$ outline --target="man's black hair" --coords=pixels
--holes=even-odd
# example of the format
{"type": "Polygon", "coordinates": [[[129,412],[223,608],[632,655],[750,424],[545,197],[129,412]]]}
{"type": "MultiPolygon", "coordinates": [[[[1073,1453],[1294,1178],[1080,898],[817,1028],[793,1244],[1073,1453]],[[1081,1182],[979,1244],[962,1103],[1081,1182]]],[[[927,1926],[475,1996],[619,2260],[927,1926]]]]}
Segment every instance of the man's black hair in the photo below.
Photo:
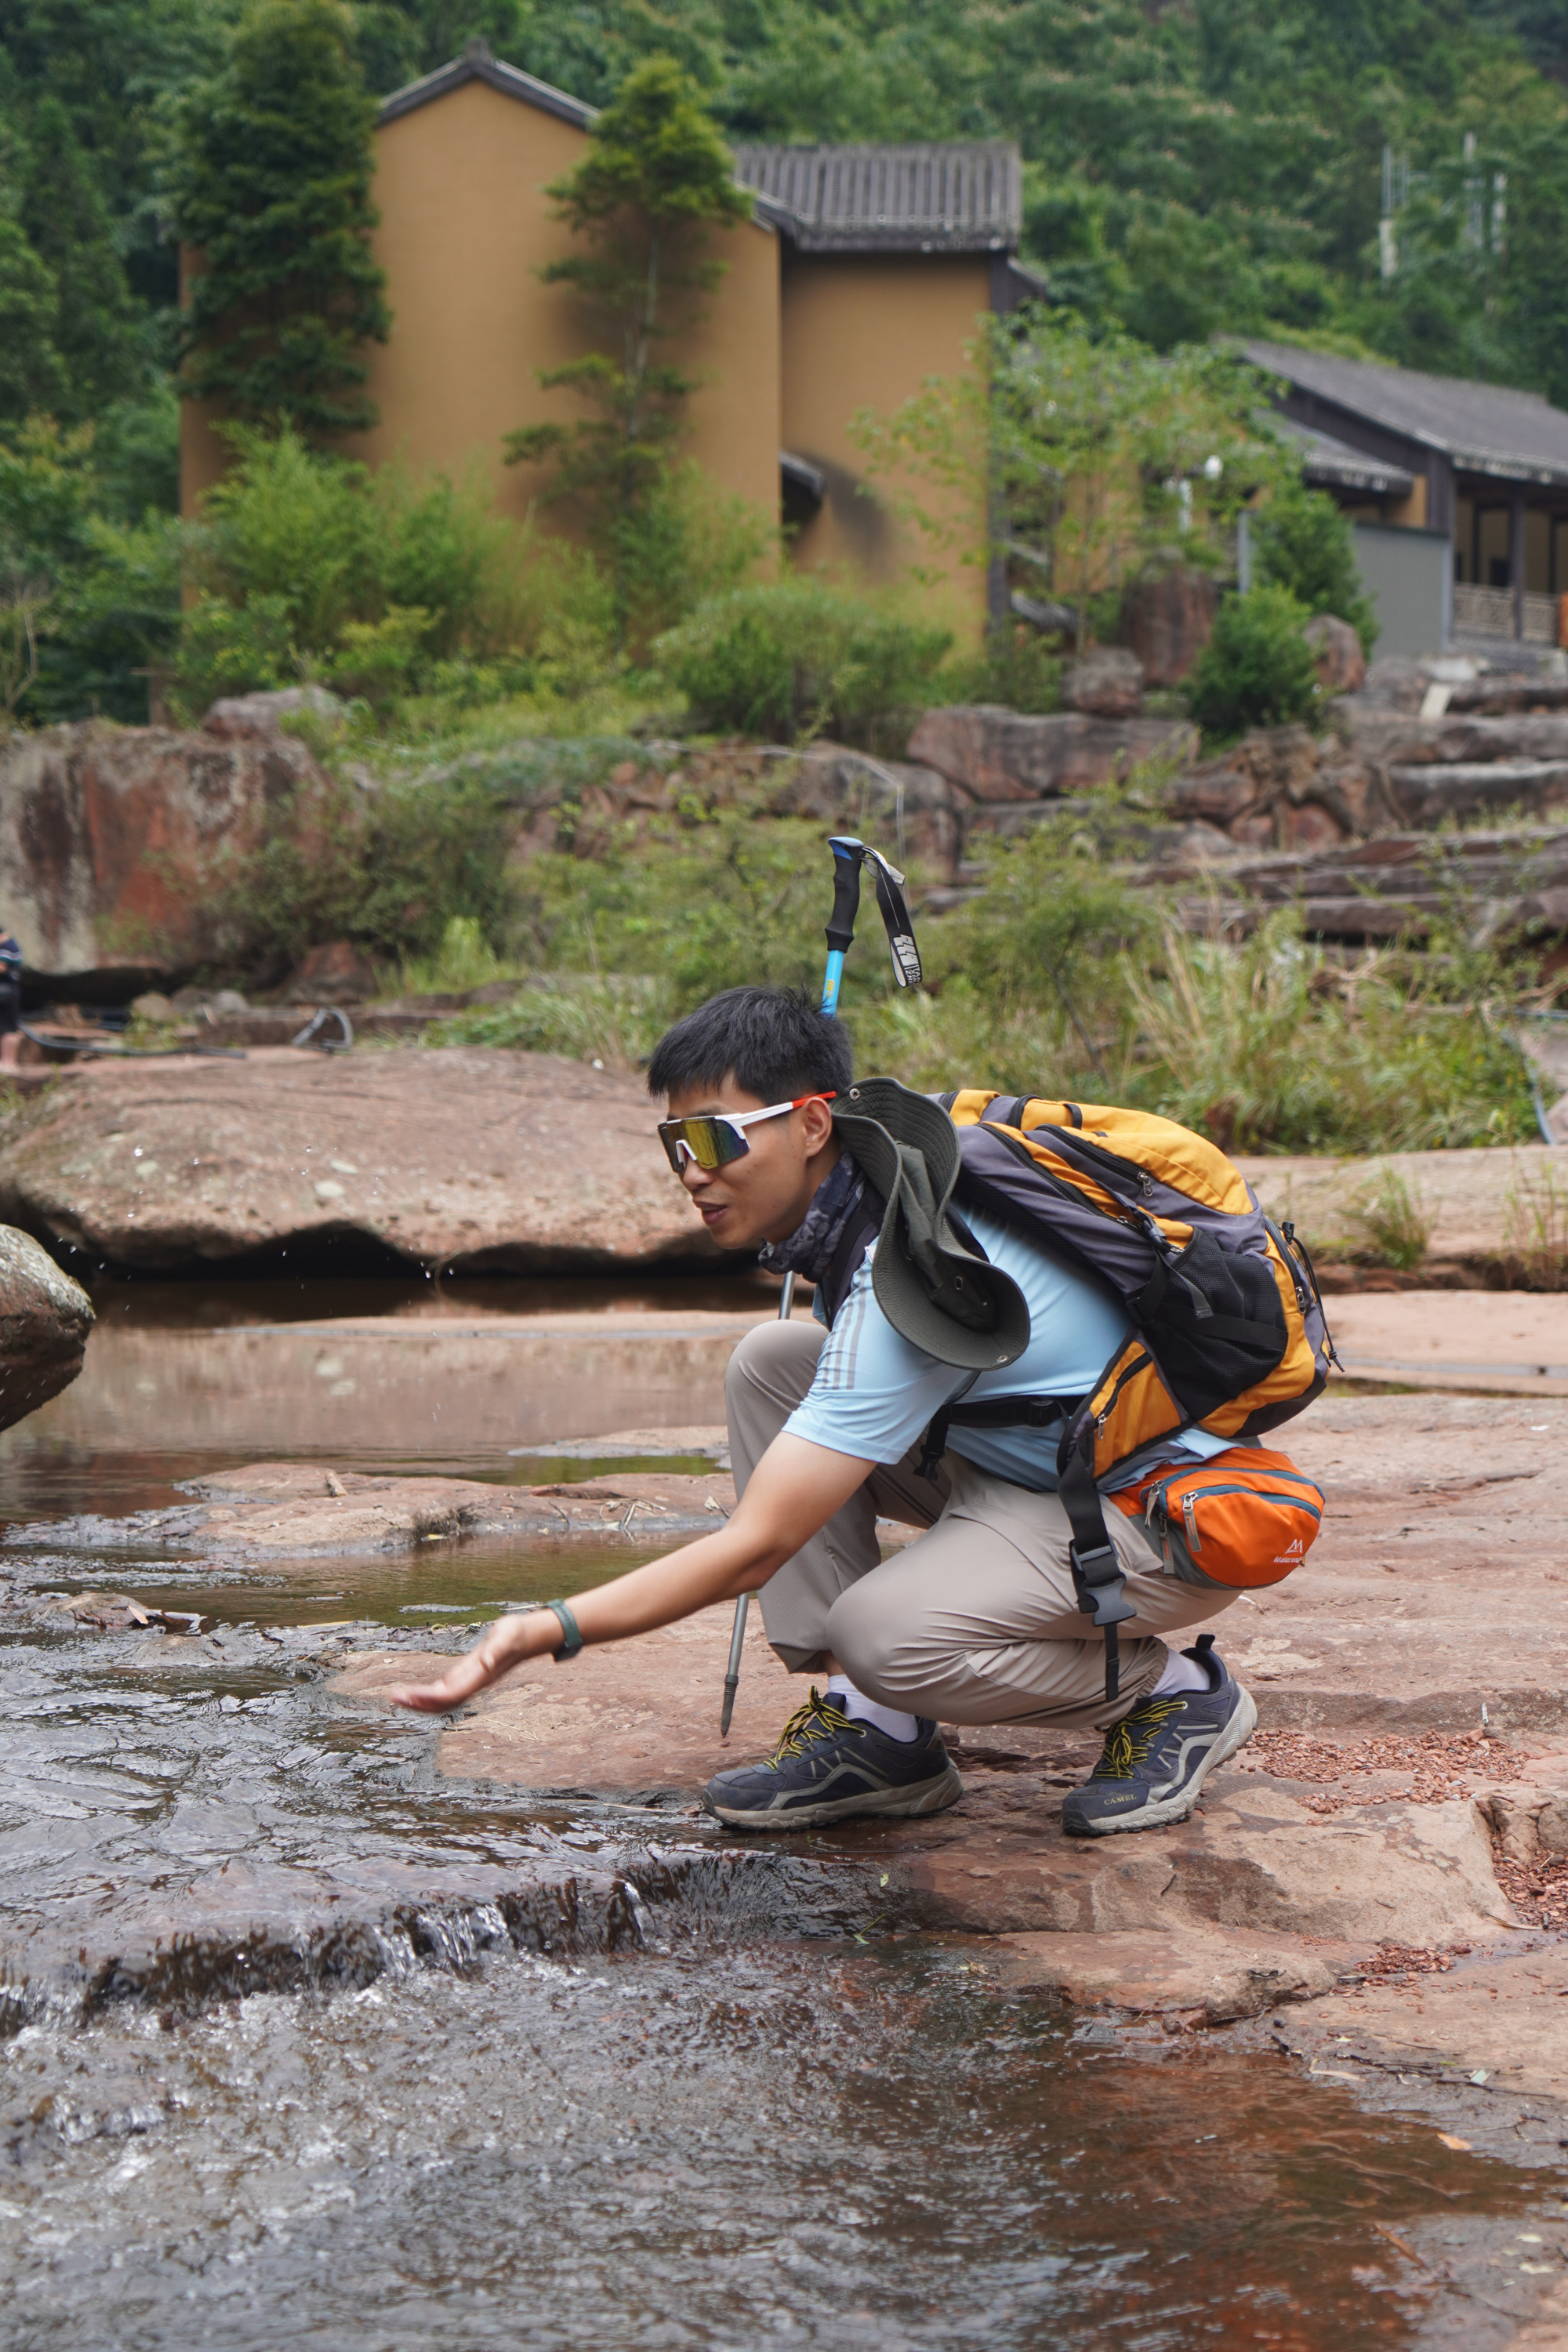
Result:
{"type": "Polygon", "coordinates": [[[720,992],[673,1026],[658,1043],[648,1068],[649,1093],[666,1096],[716,1087],[732,1075],[737,1087],[768,1103],[817,1092],[846,1091],[852,1078],[851,1044],[841,1022],[823,1015],[803,991],[745,985],[720,992]]]}

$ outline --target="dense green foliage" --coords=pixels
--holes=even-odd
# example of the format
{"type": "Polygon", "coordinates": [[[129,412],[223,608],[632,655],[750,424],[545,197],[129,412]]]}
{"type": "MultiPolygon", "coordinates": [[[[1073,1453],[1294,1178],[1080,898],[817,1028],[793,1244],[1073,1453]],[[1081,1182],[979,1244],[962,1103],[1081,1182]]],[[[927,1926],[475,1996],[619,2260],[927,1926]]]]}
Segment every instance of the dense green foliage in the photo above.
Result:
{"type": "Polygon", "coordinates": [[[931,698],[933,678],[952,644],[950,634],[807,576],[746,586],[704,603],[690,621],[659,640],[654,653],[703,728],[791,742],[824,733],[869,748],[900,751],[913,719],[931,698]]]}
{"type": "MultiPolygon", "coordinates": [[[[1369,950],[1350,964],[1301,938],[1295,910],[1279,909],[1247,940],[1188,938],[1152,891],[1130,887],[1114,857],[1133,808],[1110,789],[1014,843],[979,844],[984,888],[960,911],[922,927],[929,990],[893,990],[874,918],[849,959],[843,1005],[861,1068],[885,1070],[926,1089],[968,1083],[1147,1105],[1207,1133],[1226,1149],[1353,1153],[1528,1139],[1534,1118],[1520,1056],[1508,1037],[1510,1011],[1531,970],[1444,934],[1432,956],[1395,947],[1369,950]]],[[[722,986],[768,979],[811,984],[817,975],[826,860],[820,828],[799,822],[758,824],[742,810],[706,817],[696,808],[585,859],[552,853],[521,868],[511,906],[490,939],[521,974],[515,998],[461,1014],[442,1032],[447,1040],[571,1051],[629,1069],[645,1060],[664,1024],[722,986]]]]}
{"type": "Polygon", "coordinates": [[[177,633],[179,584],[176,531],[165,515],[141,515],[134,505],[140,465],[109,432],[84,425],[68,433],[39,418],[0,444],[0,714],[46,721],[94,712],[129,720],[146,718],[145,670],[167,659],[177,633]]]}
{"type": "Polygon", "coordinates": [[[1207,737],[1219,743],[1235,738],[1249,728],[1285,725],[1311,719],[1321,702],[1314,652],[1301,633],[1310,614],[1288,590],[1269,583],[1226,600],[1220,605],[1213,632],[1184,687],[1188,709],[1207,737]]]}
{"type": "MultiPolygon", "coordinates": [[[[581,0],[548,11],[525,0],[366,0],[350,11],[352,46],[373,93],[387,90],[452,57],[474,33],[526,69],[600,104],[650,52],[672,52],[703,89],[731,138],[853,140],[1010,136],[1029,163],[1026,247],[1059,299],[1163,348],[1226,328],[1350,339],[1409,364],[1525,383],[1568,400],[1568,286],[1559,264],[1568,230],[1568,20],[1557,0],[1196,0],[1193,7],[1149,9],[1122,0],[923,0],[892,12],[870,0],[581,0]],[[1384,144],[1410,166],[1396,221],[1398,273],[1384,284],[1377,258],[1384,144]]],[[[91,414],[106,383],[129,395],[170,354],[175,265],[161,179],[172,108],[194,81],[222,73],[243,0],[7,0],[0,12],[0,419],[45,399],[66,422],[91,414]],[[64,241],[71,246],[70,286],[55,278],[64,241]],[[55,192],[67,184],[68,240],[55,192]]]]}
{"type": "Polygon", "coordinates": [[[336,0],[261,0],[239,31],[222,73],[192,86],[180,105],[167,181],[174,227],[184,244],[201,256],[181,332],[182,382],[191,396],[219,402],[226,415],[275,425],[284,419],[313,436],[364,428],[376,415],[363,389],[368,372],[363,346],[389,331],[383,276],[367,242],[378,217],[371,201],[375,109],[351,47],[352,19],[336,0]]]}
{"type": "Polygon", "coordinates": [[[1379,630],[1374,607],[1363,588],[1349,520],[1327,493],[1310,490],[1293,475],[1279,481],[1270,499],[1249,519],[1254,545],[1254,575],[1258,584],[1273,584],[1288,590],[1310,615],[1331,614],[1356,628],[1369,658],[1379,630]]]}
{"type": "Polygon", "coordinates": [[[700,297],[716,287],[725,265],[713,250],[713,230],[731,228],[750,212],[750,203],[734,183],[732,161],[693,86],[672,58],[655,56],[635,68],[594,125],[582,163],[549,189],[555,215],[582,241],[578,250],[546,266],[544,280],[570,286],[579,298],[602,346],[539,375],[544,389],[569,389],[588,404],[592,417],[570,426],[553,421],[520,428],[507,436],[507,462],[544,467],[548,497],[569,499],[582,513],[611,581],[618,640],[647,631],[649,589],[684,551],[668,546],[669,486],[689,399],[699,381],[658,352],[700,316],[700,297]]]}

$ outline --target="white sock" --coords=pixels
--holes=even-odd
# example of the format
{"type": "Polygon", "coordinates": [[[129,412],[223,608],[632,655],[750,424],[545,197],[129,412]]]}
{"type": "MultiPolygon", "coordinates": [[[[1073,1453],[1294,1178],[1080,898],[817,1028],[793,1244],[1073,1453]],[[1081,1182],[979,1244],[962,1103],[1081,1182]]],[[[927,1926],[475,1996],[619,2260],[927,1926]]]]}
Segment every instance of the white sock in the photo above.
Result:
{"type": "Polygon", "coordinates": [[[912,1714],[889,1708],[866,1697],[840,1673],[829,1677],[826,1693],[852,1719],[868,1722],[895,1739],[912,1743],[918,1733],[917,1719],[912,1714]]]}
{"type": "Polygon", "coordinates": [[[1210,1678],[1200,1663],[1175,1650],[1169,1650],[1164,1669],[1151,1693],[1150,1696],[1165,1696],[1188,1692],[1209,1691],[1210,1678]]]}

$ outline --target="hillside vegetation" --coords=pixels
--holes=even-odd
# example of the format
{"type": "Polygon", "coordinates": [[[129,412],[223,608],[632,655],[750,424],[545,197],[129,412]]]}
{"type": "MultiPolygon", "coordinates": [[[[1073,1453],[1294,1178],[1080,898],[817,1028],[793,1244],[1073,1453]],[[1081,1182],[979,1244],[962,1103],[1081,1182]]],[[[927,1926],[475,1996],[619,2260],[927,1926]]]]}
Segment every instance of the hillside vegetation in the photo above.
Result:
{"type": "MultiPolygon", "coordinates": [[[[534,73],[602,103],[641,54],[669,50],[692,72],[731,139],[855,141],[1004,136],[1018,140],[1030,168],[1026,247],[1060,298],[1163,349],[1226,327],[1346,339],[1403,363],[1527,384],[1568,402],[1568,290],[1557,264],[1568,226],[1568,8],[1563,0],[1200,0],[1184,6],[1093,0],[368,0],[351,10],[353,47],[370,91],[381,93],[452,56],[473,33],[534,73]],[[1384,146],[1396,158],[1398,273],[1379,276],[1384,146]]],[[[0,421],[44,408],[65,425],[112,415],[117,467],[133,457],[147,500],[171,496],[169,416],[159,390],[171,356],[175,275],[165,192],[170,131],[180,92],[219,68],[241,10],[233,0],[6,0],[0,11],[0,421]]]]}

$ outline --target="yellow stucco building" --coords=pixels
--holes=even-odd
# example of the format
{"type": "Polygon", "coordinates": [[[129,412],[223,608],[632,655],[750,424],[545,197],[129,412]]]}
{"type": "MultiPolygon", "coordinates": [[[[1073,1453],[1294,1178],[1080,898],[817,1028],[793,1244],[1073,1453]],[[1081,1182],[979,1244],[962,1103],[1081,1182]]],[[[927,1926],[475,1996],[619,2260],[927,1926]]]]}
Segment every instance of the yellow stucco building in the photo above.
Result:
{"type": "MultiPolygon", "coordinates": [[[[879,147],[742,147],[736,177],[755,194],[751,219],[712,239],[726,269],[700,324],[681,340],[679,363],[697,379],[685,447],[722,487],[785,519],[796,564],[841,568],[879,582],[898,579],[915,550],[885,500],[865,494],[864,462],[848,432],[858,410],[891,411],[931,378],[959,373],[979,313],[1009,309],[1036,285],[1017,265],[1022,177],[1016,148],[999,143],[879,147]]],[[[539,486],[531,467],[503,465],[502,437],[518,426],[575,415],[570,393],[543,391],[537,377],[586,348],[584,312],[571,288],[542,283],[542,268],[572,248],[543,190],[582,159],[594,109],[498,60],[477,43],[461,58],[389,98],[381,108],[374,194],[382,219],[374,239],[394,320],[388,342],[371,347],[368,391],[381,412],[376,429],[342,446],[374,465],[398,453],[416,467],[461,474],[477,455],[492,471],[497,507],[521,519],[539,486]]],[[[221,472],[225,455],[207,409],[187,402],[182,425],[182,505],[189,513],[221,472]]],[[[986,568],[952,558],[946,593],[956,619],[978,625],[987,604],[986,568]]],[[[966,536],[973,551],[984,549],[984,516],[977,509],[966,536]]]]}

